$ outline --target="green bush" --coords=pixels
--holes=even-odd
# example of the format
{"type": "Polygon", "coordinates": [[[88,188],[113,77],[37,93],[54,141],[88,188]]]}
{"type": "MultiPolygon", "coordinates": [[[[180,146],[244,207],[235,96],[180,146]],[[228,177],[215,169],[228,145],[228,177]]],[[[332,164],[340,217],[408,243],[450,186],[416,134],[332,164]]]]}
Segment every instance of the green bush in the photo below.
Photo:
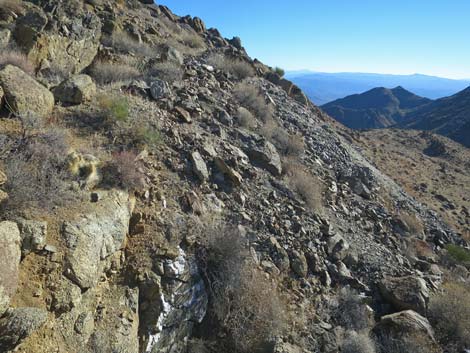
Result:
{"type": "Polygon", "coordinates": [[[99,96],[98,101],[100,107],[108,120],[113,121],[126,121],[129,116],[129,104],[127,98],[123,96],[111,95],[107,94],[99,96]]]}
{"type": "Polygon", "coordinates": [[[468,250],[460,246],[452,244],[449,244],[445,247],[450,257],[454,260],[459,263],[470,263],[470,250],[468,250]]]}
{"type": "Polygon", "coordinates": [[[275,67],[274,71],[281,77],[283,77],[285,74],[285,70],[279,67],[275,67]]]}

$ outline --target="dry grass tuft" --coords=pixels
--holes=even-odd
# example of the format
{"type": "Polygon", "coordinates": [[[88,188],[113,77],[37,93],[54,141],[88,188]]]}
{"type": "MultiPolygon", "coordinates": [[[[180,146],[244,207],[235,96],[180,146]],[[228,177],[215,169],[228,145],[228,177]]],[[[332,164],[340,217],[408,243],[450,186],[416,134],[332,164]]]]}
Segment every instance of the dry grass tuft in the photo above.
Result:
{"type": "Polygon", "coordinates": [[[170,83],[181,81],[183,77],[184,72],[180,65],[174,62],[169,61],[155,64],[150,67],[150,68],[146,70],[146,76],[155,77],[162,80],[166,81],[170,83]]]}
{"type": "Polygon", "coordinates": [[[155,54],[155,50],[149,45],[143,42],[140,42],[136,39],[132,37],[126,32],[122,32],[120,33],[115,33],[111,36],[105,37],[102,40],[103,44],[107,46],[112,47],[121,53],[126,54],[133,54],[146,57],[151,57],[155,54]]]}
{"type": "Polygon", "coordinates": [[[370,337],[367,332],[360,332],[350,331],[345,334],[345,336],[342,341],[341,346],[341,353],[375,353],[376,349],[374,341],[370,337]]]}
{"type": "Polygon", "coordinates": [[[33,75],[35,70],[34,66],[28,59],[26,55],[19,51],[14,49],[4,49],[0,54],[0,69],[1,69],[8,65],[12,65],[17,67],[21,69],[28,74],[33,75]]]}
{"type": "Polygon", "coordinates": [[[260,93],[257,88],[250,84],[246,82],[241,82],[234,87],[233,94],[236,99],[240,104],[251,112],[259,119],[263,122],[266,122],[273,118],[272,117],[274,112],[272,105],[267,104],[264,98],[260,93]]]}
{"type": "Polygon", "coordinates": [[[141,188],[145,185],[144,175],[141,169],[140,163],[137,158],[137,155],[133,152],[127,151],[124,151],[113,154],[111,161],[103,169],[103,181],[106,185],[115,186],[128,190],[137,190],[141,188]]]}
{"type": "Polygon", "coordinates": [[[183,32],[180,37],[181,41],[184,45],[193,49],[201,49],[205,47],[205,45],[204,41],[201,36],[195,33],[191,32],[183,32]]]}
{"type": "Polygon", "coordinates": [[[255,74],[253,67],[248,63],[240,60],[229,58],[224,55],[219,53],[215,53],[208,57],[207,61],[209,65],[213,66],[217,69],[234,75],[238,79],[243,79],[254,76],[255,74]]]}
{"type": "Polygon", "coordinates": [[[257,126],[255,117],[253,115],[250,111],[243,107],[239,107],[237,110],[237,113],[236,117],[239,125],[247,129],[253,129],[257,126]]]}
{"type": "Polygon", "coordinates": [[[286,159],[283,167],[288,177],[288,182],[291,188],[299,195],[309,208],[316,212],[321,212],[323,209],[322,197],[323,189],[322,184],[319,178],[313,176],[305,170],[303,166],[293,159],[286,159]]]}
{"type": "Polygon", "coordinates": [[[113,83],[118,82],[122,82],[131,81],[140,77],[141,73],[136,68],[126,64],[113,63],[100,61],[93,65],[90,73],[97,83],[104,85],[113,83]]]}
{"type": "Polygon", "coordinates": [[[400,213],[399,218],[407,225],[409,229],[411,234],[416,235],[421,235],[424,231],[424,227],[422,221],[415,215],[408,213],[400,213]]]}

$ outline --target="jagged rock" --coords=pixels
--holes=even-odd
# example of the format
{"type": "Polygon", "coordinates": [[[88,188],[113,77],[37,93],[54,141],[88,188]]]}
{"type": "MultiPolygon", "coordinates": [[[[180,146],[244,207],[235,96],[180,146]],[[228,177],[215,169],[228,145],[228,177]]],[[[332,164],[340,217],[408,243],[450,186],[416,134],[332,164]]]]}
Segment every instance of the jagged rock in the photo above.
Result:
{"type": "Polygon", "coordinates": [[[8,44],[10,40],[11,36],[11,34],[10,30],[6,29],[1,29],[0,32],[0,48],[5,48],[8,44]]]}
{"type": "Polygon", "coordinates": [[[43,325],[47,319],[47,312],[41,309],[35,308],[17,308],[13,309],[9,309],[4,316],[0,318],[0,351],[3,352],[12,350],[16,347],[26,338],[43,325]]]}
{"type": "Polygon", "coordinates": [[[379,287],[382,296],[399,310],[407,310],[409,309],[424,314],[426,313],[427,304],[429,300],[429,291],[425,281],[421,278],[413,276],[408,276],[404,277],[386,277],[380,282],[379,287]]]}
{"type": "Polygon", "coordinates": [[[202,182],[203,182],[209,179],[209,173],[205,162],[204,161],[203,157],[201,156],[199,152],[195,151],[195,152],[191,153],[190,157],[193,168],[193,171],[200,180],[202,182]]]}
{"type": "Polygon", "coordinates": [[[305,255],[302,253],[297,251],[293,251],[291,255],[291,257],[290,264],[293,271],[300,277],[305,277],[307,276],[308,268],[307,261],[305,255]]]}
{"type": "Polygon", "coordinates": [[[15,293],[17,288],[18,280],[19,265],[21,257],[20,242],[21,242],[20,233],[16,223],[8,221],[0,222],[0,302],[0,316],[7,310],[11,298],[15,293]]]}
{"type": "Polygon", "coordinates": [[[419,314],[411,310],[407,310],[389,315],[383,316],[378,324],[374,327],[374,331],[379,337],[383,337],[395,339],[399,341],[407,337],[418,338],[421,345],[425,344],[424,347],[434,347],[436,346],[433,329],[427,319],[419,314]]]}
{"type": "Polygon", "coordinates": [[[228,177],[231,182],[236,186],[240,186],[243,180],[242,176],[236,171],[227,165],[223,159],[219,157],[214,157],[214,162],[216,166],[220,171],[221,172],[228,177]]]}
{"type": "Polygon", "coordinates": [[[243,49],[242,42],[240,38],[235,36],[231,40],[227,41],[236,48],[236,49],[241,50],[243,49]]]}
{"type": "Polygon", "coordinates": [[[189,124],[193,122],[192,121],[191,115],[188,111],[181,107],[175,107],[175,109],[179,116],[184,122],[189,124]]]}
{"type": "Polygon", "coordinates": [[[78,104],[91,100],[94,96],[96,92],[96,86],[91,77],[84,74],[74,76],[60,84],[54,91],[54,95],[56,100],[63,103],[78,104]]]}
{"type": "Polygon", "coordinates": [[[165,98],[171,95],[171,91],[169,86],[167,82],[160,80],[155,80],[150,83],[150,92],[153,99],[158,100],[165,98]]]}
{"type": "Polygon", "coordinates": [[[233,125],[233,120],[229,113],[223,109],[220,109],[217,113],[217,117],[220,122],[225,125],[230,127],[231,126],[233,125]]]}
{"type": "Polygon", "coordinates": [[[84,289],[92,287],[96,284],[103,270],[103,261],[110,256],[122,248],[128,230],[130,217],[132,213],[133,203],[127,194],[121,191],[111,191],[98,203],[91,204],[90,209],[90,213],[83,215],[76,220],[64,222],[63,226],[62,233],[67,249],[65,260],[67,268],[65,273],[67,277],[84,289]]]}
{"type": "Polygon", "coordinates": [[[336,234],[329,238],[327,243],[328,247],[328,254],[332,257],[337,260],[343,260],[347,256],[349,248],[349,244],[340,234],[336,234]]]}
{"type": "Polygon", "coordinates": [[[279,243],[275,237],[270,237],[269,242],[269,243],[271,250],[271,257],[274,263],[278,268],[281,272],[287,271],[289,269],[290,265],[290,260],[287,252],[279,243]]]}
{"type": "Polygon", "coordinates": [[[43,221],[28,220],[22,219],[18,219],[18,226],[20,230],[22,241],[22,250],[26,253],[32,251],[42,250],[46,244],[47,230],[47,222],[43,221]]]}
{"type": "Polygon", "coordinates": [[[247,148],[246,152],[252,162],[253,163],[267,170],[275,176],[278,176],[282,174],[282,165],[280,157],[274,145],[268,141],[264,140],[250,143],[248,148],[247,148]]]}
{"type": "Polygon", "coordinates": [[[5,94],[5,99],[8,109],[19,115],[24,115],[33,114],[42,117],[46,116],[52,112],[54,105],[54,98],[52,93],[19,68],[8,64],[4,69],[0,71],[0,86],[2,86],[5,94]]]}
{"type": "Polygon", "coordinates": [[[71,14],[67,13],[71,10],[68,6],[68,2],[58,5],[55,9],[56,15],[54,20],[57,20],[54,26],[47,27],[49,21],[46,15],[38,8],[30,8],[24,16],[18,19],[14,32],[14,36],[19,45],[28,53],[28,57],[36,66],[40,68],[44,60],[48,60],[52,65],[59,67],[66,72],[74,74],[78,73],[91,64],[98,51],[101,34],[101,23],[97,15],[90,12],[82,11],[75,11],[71,14]]]}

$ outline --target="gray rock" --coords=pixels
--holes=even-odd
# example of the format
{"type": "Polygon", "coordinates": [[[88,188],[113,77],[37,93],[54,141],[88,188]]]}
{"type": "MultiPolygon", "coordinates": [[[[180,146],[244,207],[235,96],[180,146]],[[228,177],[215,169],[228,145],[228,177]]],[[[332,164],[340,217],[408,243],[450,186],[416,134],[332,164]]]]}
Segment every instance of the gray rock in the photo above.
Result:
{"type": "Polygon", "coordinates": [[[8,102],[9,109],[21,116],[33,114],[40,117],[44,117],[48,115],[52,112],[54,105],[54,98],[52,93],[26,73],[19,68],[8,64],[4,69],[0,71],[0,86],[3,87],[5,98],[8,102]]]}
{"type": "Polygon", "coordinates": [[[413,276],[407,276],[405,277],[386,277],[380,282],[379,287],[381,293],[384,299],[391,303],[393,305],[399,310],[413,310],[420,313],[426,314],[427,304],[429,300],[429,289],[428,289],[425,281],[421,278],[413,276]]]}
{"type": "Polygon", "coordinates": [[[167,46],[161,56],[162,60],[165,61],[176,63],[182,66],[184,62],[184,58],[182,54],[176,49],[170,46],[167,46]]]}
{"type": "Polygon", "coordinates": [[[54,91],[54,95],[56,100],[63,103],[78,104],[91,100],[96,94],[96,86],[91,77],[82,73],[81,75],[76,75],[60,84],[54,91]]]}
{"type": "Polygon", "coordinates": [[[68,249],[66,255],[65,260],[67,268],[66,272],[66,276],[76,283],[83,289],[93,287],[97,282],[103,270],[103,261],[117,251],[121,249],[128,230],[130,218],[133,206],[127,194],[121,191],[111,191],[105,196],[101,202],[91,204],[89,213],[80,217],[75,221],[64,222],[62,234],[68,249]]]}
{"type": "Polygon", "coordinates": [[[241,175],[236,171],[227,165],[223,159],[219,157],[214,158],[214,162],[218,169],[222,172],[224,176],[227,176],[230,181],[236,186],[240,186],[242,183],[243,179],[241,175]]]}
{"type": "Polygon", "coordinates": [[[274,145],[268,141],[264,140],[250,143],[246,151],[252,163],[261,167],[267,170],[275,176],[280,176],[282,173],[282,165],[280,157],[274,145]]]}
{"type": "Polygon", "coordinates": [[[47,228],[48,224],[44,221],[40,221],[19,219],[18,224],[20,230],[22,241],[22,249],[24,253],[29,253],[27,252],[42,250],[46,243],[47,232],[47,228]]]}
{"type": "Polygon", "coordinates": [[[191,153],[190,157],[193,168],[193,171],[200,180],[202,182],[206,181],[209,177],[209,173],[205,162],[204,161],[203,157],[201,156],[199,152],[195,151],[195,152],[191,153]]]}
{"type": "Polygon", "coordinates": [[[227,126],[232,126],[233,124],[233,120],[229,113],[221,108],[216,114],[217,114],[217,119],[223,124],[227,126]]]}
{"type": "Polygon", "coordinates": [[[0,32],[0,48],[5,48],[8,44],[10,40],[11,36],[11,34],[10,30],[6,29],[1,29],[0,32]]]}
{"type": "Polygon", "coordinates": [[[169,97],[171,94],[171,90],[167,82],[165,81],[159,80],[155,80],[150,83],[150,92],[153,99],[158,100],[169,97]]]}
{"type": "Polygon", "coordinates": [[[329,238],[327,243],[328,247],[328,254],[333,258],[336,260],[342,260],[347,256],[349,248],[349,244],[340,234],[336,234],[329,238]]]}
{"type": "Polygon", "coordinates": [[[293,271],[300,277],[306,277],[308,272],[308,266],[306,258],[304,254],[300,252],[296,251],[292,251],[291,257],[290,264],[293,271]]]}
{"type": "Polygon", "coordinates": [[[19,265],[21,257],[20,243],[21,243],[20,233],[16,223],[7,221],[5,221],[0,223],[0,316],[6,311],[9,305],[11,297],[15,294],[17,288],[18,280],[19,265]]]}
{"type": "Polygon", "coordinates": [[[41,309],[35,308],[16,308],[14,309],[9,309],[0,320],[0,351],[3,352],[12,350],[16,347],[26,338],[43,325],[47,319],[47,312],[41,309]]]}

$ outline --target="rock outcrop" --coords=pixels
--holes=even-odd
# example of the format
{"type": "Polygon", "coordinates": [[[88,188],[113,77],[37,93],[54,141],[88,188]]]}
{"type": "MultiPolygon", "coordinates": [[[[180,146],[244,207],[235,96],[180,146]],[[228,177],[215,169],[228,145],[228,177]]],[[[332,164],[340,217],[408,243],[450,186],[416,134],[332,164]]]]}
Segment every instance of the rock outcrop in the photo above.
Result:
{"type": "Polygon", "coordinates": [[[21,250],[20,245],[21,241],[19,229],[16,223],[6,221],[0,223],[0,269],[1,267],[0,276],[0,316],[6,311],[9,305],[11,297],[15,294],[17,288],[18,282],[19,265],[21,256],[21,250]]]}

